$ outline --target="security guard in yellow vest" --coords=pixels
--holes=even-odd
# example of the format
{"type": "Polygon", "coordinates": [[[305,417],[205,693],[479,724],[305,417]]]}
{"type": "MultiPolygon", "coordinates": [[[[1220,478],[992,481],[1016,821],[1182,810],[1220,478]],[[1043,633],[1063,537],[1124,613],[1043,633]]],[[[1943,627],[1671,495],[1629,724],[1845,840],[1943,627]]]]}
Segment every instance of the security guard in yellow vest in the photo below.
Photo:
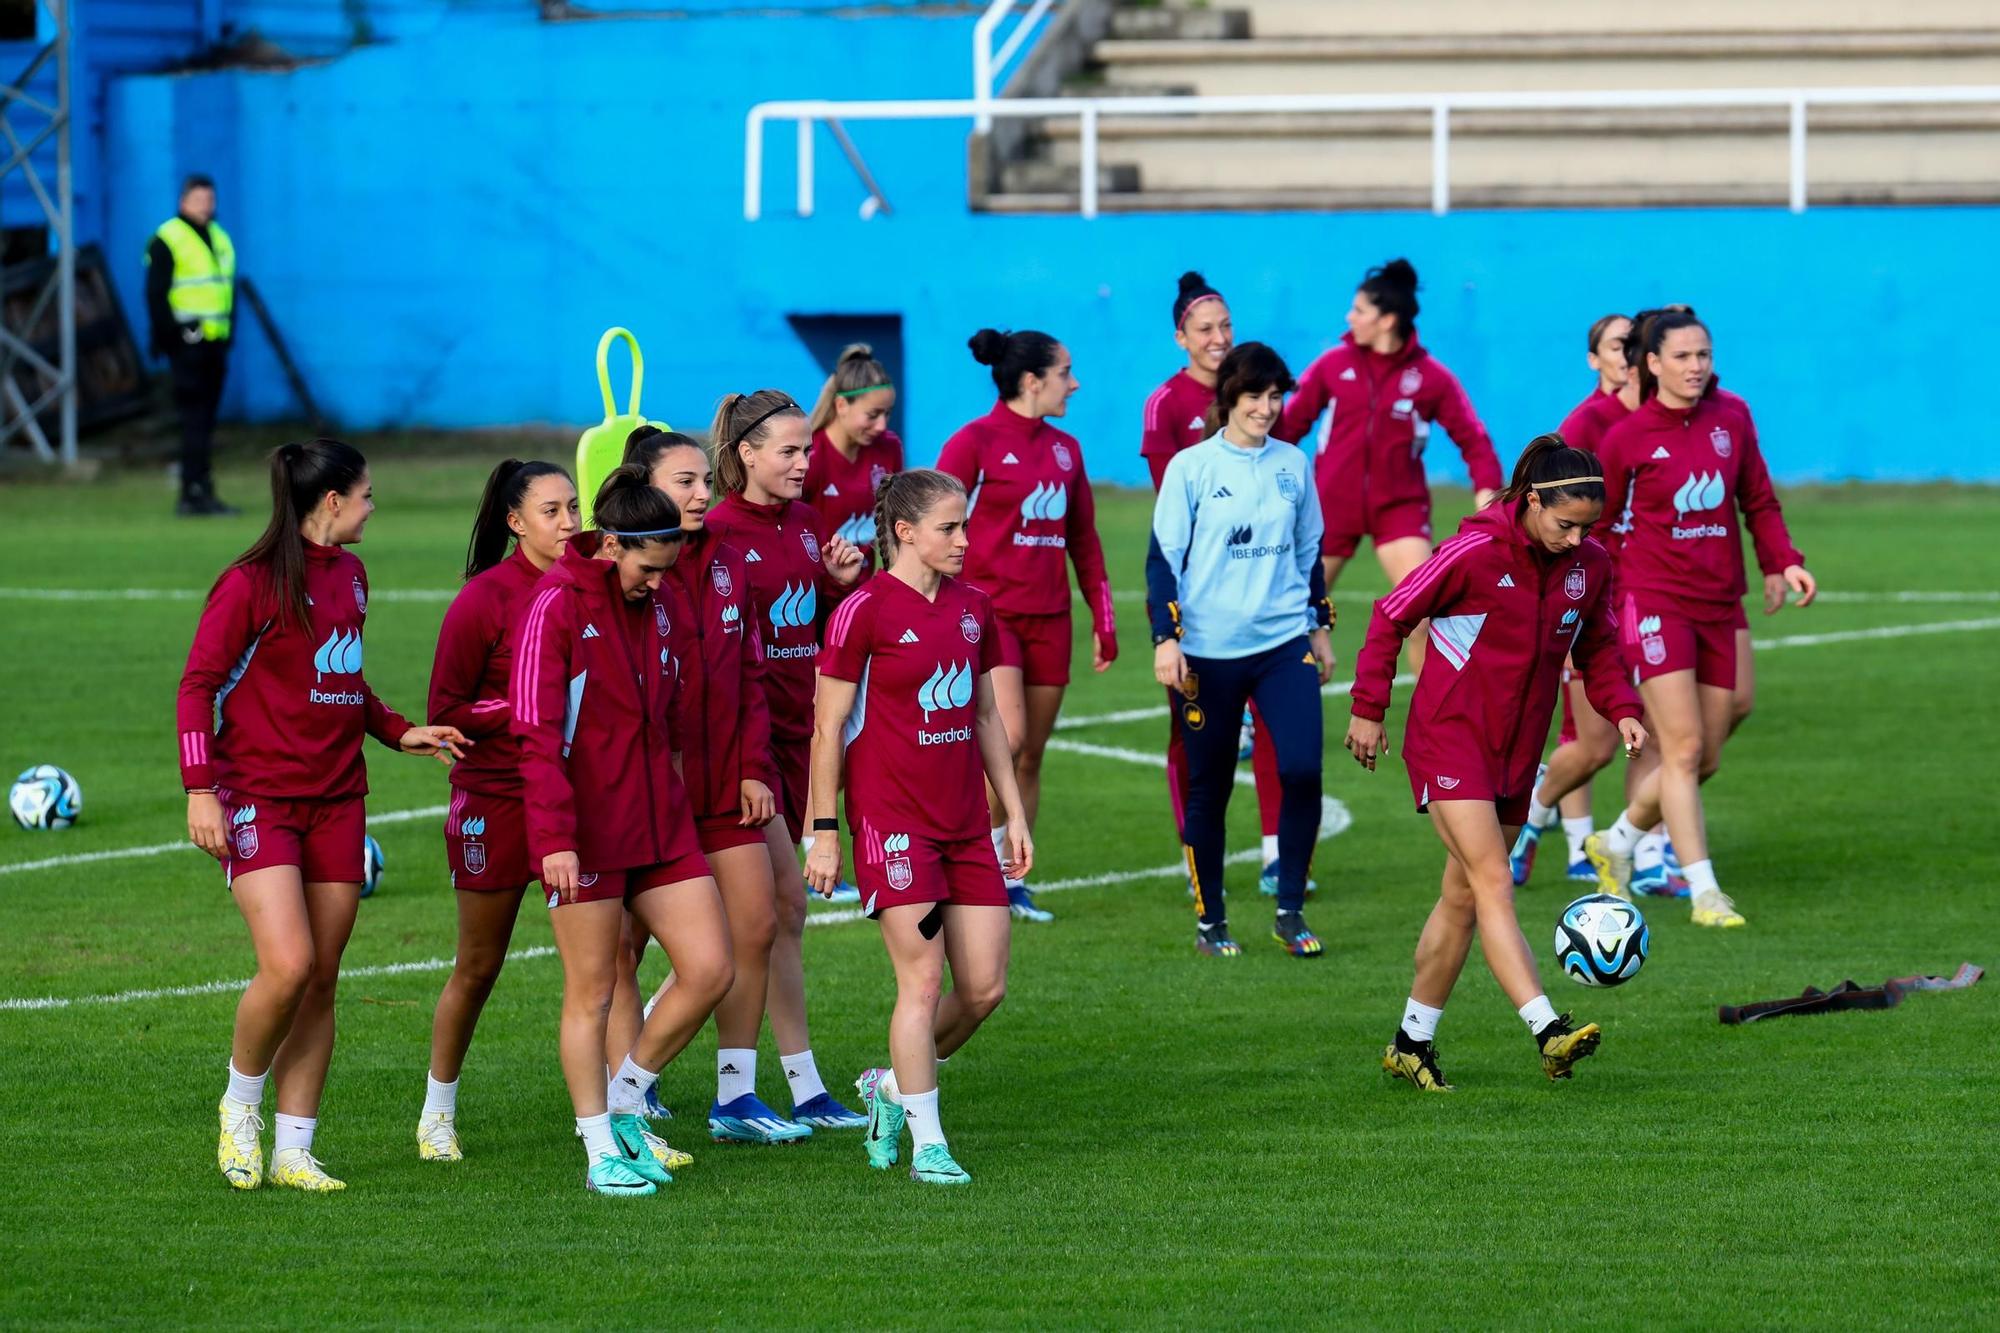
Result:
{"type": "Polygon", "coordinates": [[[236,261],[233,245],[226,231],[214,220],[216,198],[213,180],[203,175],[190,175],[183,184],[177,216],[160,225],[146,249],[146,297],[151,323],[151,350],[169,360],[175,401],[181,418],[182,440],[178,513],[184,516],[218,516],[238,512],[215,497],[211,474],[213,434],[224,383],[231,340],[236,261]]]}

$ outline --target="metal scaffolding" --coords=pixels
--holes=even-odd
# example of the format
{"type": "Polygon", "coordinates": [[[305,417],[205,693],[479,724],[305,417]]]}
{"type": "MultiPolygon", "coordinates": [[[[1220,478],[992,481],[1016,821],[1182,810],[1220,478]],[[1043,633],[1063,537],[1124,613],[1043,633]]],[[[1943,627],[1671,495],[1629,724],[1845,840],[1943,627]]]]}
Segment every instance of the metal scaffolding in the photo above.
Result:
{"type": "Polygon", "coordinates": [[[0,319],[0,400],[5,423],[0,425],[0,449],[18,434],[25,435],[40,458],[69,465],[76,461],[78,402],[73,186],[71,168],[71,13],[75,0],[37,0],[49,21],[48,40],[40,41],[26,67],[0,90],[0,147],[9,155],[0,167],[0,185],[17,171],[45,217],[55,262],[33,261],[47,268],[19,317],[0,319]],[[52,194],[34,156],[53,139],[55,155],[55,186],[52,194]],[[55,93],[52,104],[33,94],[37,79],[52,64],[55,93]],[[53,404],[59,411],[58,439],[53,446],[39,419],[53,404]],[[52,341],[43,334],[52,309],[56,325],[52,341]],[[27,389],[16,370],[22,362],[30,369],[27,389]],[[52,344],[53,360],[36,348],[52,344]],[[16,117],[32,118],[32,124],[17,124],[16,117]]]}

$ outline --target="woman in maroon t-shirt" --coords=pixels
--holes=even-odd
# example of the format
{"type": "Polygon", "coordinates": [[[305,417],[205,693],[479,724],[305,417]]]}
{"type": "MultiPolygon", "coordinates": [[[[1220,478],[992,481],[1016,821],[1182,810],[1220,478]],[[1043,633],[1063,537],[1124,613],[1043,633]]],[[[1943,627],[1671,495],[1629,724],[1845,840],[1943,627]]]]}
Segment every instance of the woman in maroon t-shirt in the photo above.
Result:
{"type": "Polygon", "coordinates": [[[840,605],[827,627],[815,706],[811,814],[816,840],[806,866],[812,888],[829,895],[841,874],[834,796],[846,778],[848,822],[856,844],[856,877],[866,914],[878,921],[897,977],[897,997],[888,1032],[892,1069],[868,1069],[856,1083],[869,1110],[867,1157],[878,1170],[895,1165],[903,1123],[912,1133],[911,1177],[929,1184],[958,1184],[970,1181],[948,1150],[938,1119],[936,1063],[962,1046],[1003,997],[1010,936],[1010,906],[1003,875],[1025,878],[1034,858],[1028,822],[989,674],[1000,659],[996,617],[986,595],[959,580],[968,547],[965,491],[956,479],[935,470],[905,472],[885,487],[878,503],[878,549],[884,573],[840,605]],[[1006,814],[1001,854],[988,834],[986,788],[989,782],[1006,814]],[[953,988],[940,996],[946,961],[953,988]]]}
{"type": "Polygon", "coordinates": [[[863,581],[874,572],[875,495],[883,481],[904,469],[904,443],[888,426],[888,416],[896,401],[896,389],[867,344],[852,344],[843,350],[810,415],[811,447],[802,498],[820,514],[825,531],[855,545],[864,554],[863,581]]]}

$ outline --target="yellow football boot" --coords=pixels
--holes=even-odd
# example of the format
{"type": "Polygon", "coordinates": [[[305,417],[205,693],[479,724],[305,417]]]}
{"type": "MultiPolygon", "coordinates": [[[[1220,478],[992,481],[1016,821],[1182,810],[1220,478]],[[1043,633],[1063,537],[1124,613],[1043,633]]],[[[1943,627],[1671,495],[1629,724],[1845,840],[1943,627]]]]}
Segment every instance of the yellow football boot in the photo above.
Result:
{"type": "Polygon", "coordinates": [[[1385,1047],[1382,1062],[1384,1071],[1426,1092],[1449,1093],[1455,1089],[1446,1081],[1438,1064],[1433,1042],[1412,1042],[1400,1033],[1396,1041],[1385,1047]]]}
{"type": "Polygon", "coordinates": [[[1746,919],[1735,906],[1730,898],[1719,890],[1709,890],[1692,897],[1692,923],[1698,926],[1731,928],[1746,925],[1746,919]]]}
{"type": "Polygon", "coordinates": [[[463,1160],[463,1154],[455,1128],[455,1117],[450,1113],[434,1112],[421,1115],[416,1132],[419,1159],[427,1161],[457,1162],[463,1160]]]}
{"type": "Polygon", "coordinates": [[[1571,1078],[1574,1065],[1595,1052],[1601,1040],[1601,1029],[1594,1022],[1572,1029],[1569,1014],[1564,1014],[1536,1035],[1544,1071],[1550,1080],[1571,1078]]]}
{"type": "Polygon", "coordinates": [[[345,1182],[331,1177],[309,1150],[301,1148],[286,1148],[274,1154],[270,1179],[273,1184],[309,1192],[336,1192],[346,1189],[345,1182]]]}
{"type": "Polygon", "coordinates": [[[219,1102],[220,1133],[217,1158],[222,1175],[232,1188],[243,1190],[258,1188],[263,1179],[263,1158],[260,1135],[264,1125],[257,1108],[244,1106],[225,1097],[219,1102]]]}

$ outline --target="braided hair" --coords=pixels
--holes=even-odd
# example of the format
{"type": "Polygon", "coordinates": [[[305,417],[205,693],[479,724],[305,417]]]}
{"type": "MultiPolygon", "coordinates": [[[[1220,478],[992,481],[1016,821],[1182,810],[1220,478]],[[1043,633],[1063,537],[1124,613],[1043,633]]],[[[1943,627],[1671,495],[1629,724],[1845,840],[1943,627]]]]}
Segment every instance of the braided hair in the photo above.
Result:
{"type": "Polygon", "coordinates": [[[941,501],[954,496],[965,498],[964,485],[955,476],[933,469],[915,469],[887,476],[878,486],[875,493],[876,554],[879,568],[885,570],[893,563],[899,546],[894,530],[897,522],[917,524],[941,501]]]}

